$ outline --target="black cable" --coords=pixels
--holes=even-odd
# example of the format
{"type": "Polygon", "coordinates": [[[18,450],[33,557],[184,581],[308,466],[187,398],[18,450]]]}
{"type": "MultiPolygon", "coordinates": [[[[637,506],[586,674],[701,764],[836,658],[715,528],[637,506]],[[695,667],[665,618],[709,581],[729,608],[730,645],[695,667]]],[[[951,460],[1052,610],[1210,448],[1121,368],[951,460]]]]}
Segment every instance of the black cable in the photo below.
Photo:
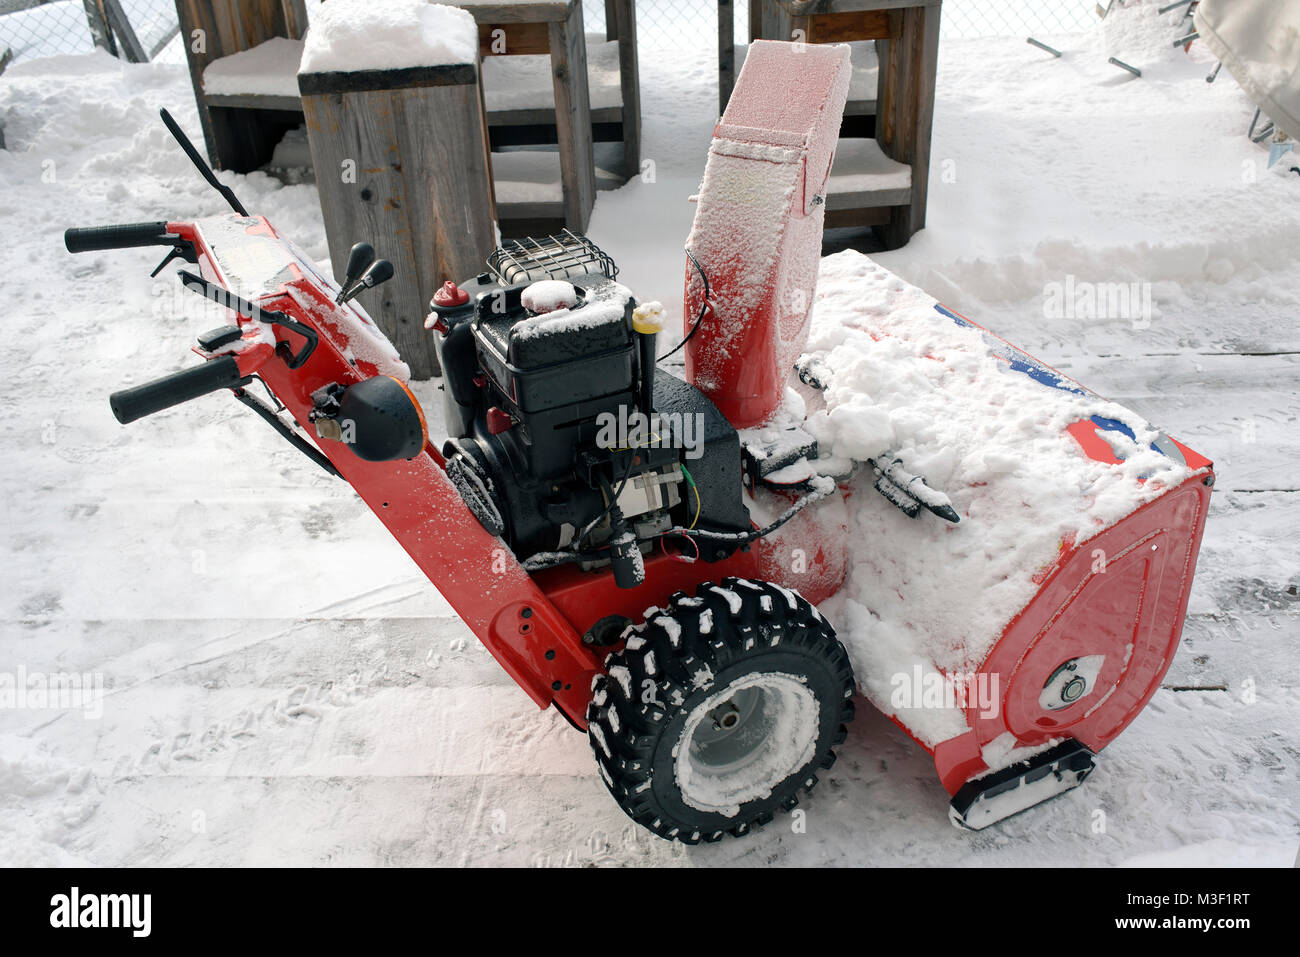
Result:
{"type": "Polygon", "coordinates": [[[728,542],[742,545],[750,543],[768,535],[780,528],[806,507],[830,495],[838,485],[833,480],[829,479],[821,488],[815,486],[806,494],[794,502],[792,506],[769,525],[761,529],[754,529],[748,532],[721,532],[704,529],[688,529],[678,526],[664,533],[728,542]]]}
{"type": "Polygon", "coordinates": [[[661,362],[680,350],[688,343],[698,330],[709,305],[710,295],[710,289],[707,276],[702,266],[688,248],[685,253],[700,275],[704,288],[704,295],[700,310],[692,327],[688,333],[676,347],[656,359],[656,363],[661,362]]]}
{"type": "Polygon", "coordinates": [[[609,483],[600,475],[600,480],[608,495],[609,500],[604,510],[591,522],[587,524],[575,539],[573,545],[575,551],[581,547],[583,539],[608,515],[622,493],[632,474],[633,469],[638,457],[633,449],[633,454],[629,455],[628,465],[621,479],[617,491],[610,494],[611,490],[609,483]]]}
{"type": "MultiPolygon", "coordinates": [[[[731,543],[737,546],[745,545],[774,532],[808,506],[832,493],[838,485],[831,479],[822,489],[815,488],[796,501],[790,508],[767,527],[739,533],[713,531],[702,529],[689,530],[679,526],[662,533],[662,535],[679,535],[690,538],[700,538],[731,543]]],[[[600,553],[607,549],[601,549],[594,552],[562,551],[538,553],[522,561],[523,568],[530,572],[578,561],[600,561],[607,557],[600,553]]]]}

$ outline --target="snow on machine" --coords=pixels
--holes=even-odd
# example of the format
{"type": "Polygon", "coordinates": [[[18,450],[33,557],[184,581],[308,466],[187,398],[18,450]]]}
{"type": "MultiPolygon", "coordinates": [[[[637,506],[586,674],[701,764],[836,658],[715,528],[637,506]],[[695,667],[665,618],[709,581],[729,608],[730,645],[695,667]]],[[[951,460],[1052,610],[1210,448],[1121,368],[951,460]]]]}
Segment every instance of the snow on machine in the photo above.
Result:
{"type": "Polygon", "coordinates": [[[442,358],[448,440],[436,448],[399,357],[354,298],[393,270],[359,242],[340,287],[262,217],[246,213],[164,113],[183,147],[236,211],[207,219],[67,230],[70,252],[157,245],[185,262],[181,282],[229,310],[230,324],[199,336],[200,366],[113,393],[111,409],[123,424],[212,391],[229,390],[322,468],[350,483],[506,671],[541,708],[553,707],[589,737],[601,777],[626,814],[659,836],[691,843],[744,834],[791,808],[833,762],[860,689],[932,754],[957,823],[978,828],[1074,786],[1158,688],[1178,641],[1213,476],[1209,461],[956,315],[854,253],[820,261],[824,193],[850,77],[847,47],[754,43],[711,147],[686,261],[685,377],[670,373],[654,350],[661,310],[618,283],[616,264],[584,236],[504,242],[478,277],[447,277],[426,320],[442,358]],[[844,642],[823,612],[846,616],[844,642]],[[257,380],[276,400],[268,406],[249,387],[257,380]],[[927,694],[935,683],[973,696],[927,694]],[[990,429],[969,427],[979,409],[990,429]]]}

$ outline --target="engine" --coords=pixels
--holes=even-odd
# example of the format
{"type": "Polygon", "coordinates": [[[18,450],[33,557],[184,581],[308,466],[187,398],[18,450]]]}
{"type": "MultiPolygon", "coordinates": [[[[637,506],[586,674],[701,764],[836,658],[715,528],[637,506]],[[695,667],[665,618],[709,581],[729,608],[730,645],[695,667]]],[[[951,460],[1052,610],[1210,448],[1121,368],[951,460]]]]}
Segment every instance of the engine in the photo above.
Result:
{"type": "Polygon", "coordinates": [[[611,563],[619,585],[629,588],[641,582],[642,556],[676,528],[736,534],[736,542],[712,535],[699,547],[702,560],[718,560],[733,552],[751,526],[743,500],[740,441],[736,431],[700,391],[655,366],[655,307],[643,308],[619,282],[613,261],[586,238],[567,232],[551,238],[507,242],[488,259],[489,270],[462,284],[446,283],[434,298],[428,324],[433,329],[444,378],[444,400],[449,438],[443,449],[448,474],[478,519],[532,569],[573,561],[592,567],[611,563]]]}

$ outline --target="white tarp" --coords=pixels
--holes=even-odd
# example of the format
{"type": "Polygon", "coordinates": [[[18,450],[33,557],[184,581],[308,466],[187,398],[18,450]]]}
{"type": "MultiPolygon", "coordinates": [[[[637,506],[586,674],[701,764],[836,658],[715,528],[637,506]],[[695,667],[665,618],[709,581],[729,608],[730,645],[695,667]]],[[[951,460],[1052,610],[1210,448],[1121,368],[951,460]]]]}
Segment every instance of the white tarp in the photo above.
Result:
{"type": "Polygon", "coordinates": [[[1300,137],[1300,0],[1200,0],[1193,20],[1202,40],[1220,59],[1257,106],[1281,129],[1294,138],[1300,137]]]}

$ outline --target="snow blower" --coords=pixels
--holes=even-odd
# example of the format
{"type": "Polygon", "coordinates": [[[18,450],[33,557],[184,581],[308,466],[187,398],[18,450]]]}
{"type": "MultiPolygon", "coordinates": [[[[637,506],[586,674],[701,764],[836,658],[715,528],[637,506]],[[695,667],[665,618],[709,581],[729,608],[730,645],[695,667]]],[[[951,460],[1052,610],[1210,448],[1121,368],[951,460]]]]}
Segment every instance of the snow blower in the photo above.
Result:
{"type": "MultiPolygon", "coordinates": [[[[427,321],[441,358],[448,439],[435,448],[399,357],[354,298],[393,273],[365,242],[355,246],[341,285],[328,278],[287,238],[225,191],[235,213],[196,220],[67,230],[69,252],[162,245],[185,287],[226,307],[231,323],[198,336],[199,366],[114,393],[111,410],[123,424],[207,393],[227,389],[320,467],[350,483],[506,671],[542,709],[552,707],[589,737],[600,775],[625,813],[657,835],[691,844],[749,832],[791,808],[831,765],[854,711],[856,661],[817,606],[838,592],[851,569],[850,504],[869,500],[904,525],[870,548],[907,552],[909,528],[980,547],[979,502],[997,480],[939,491],[919,473],[914,444],[852,456],[853,383],[836,348],[806,349],[820,257],[825,191],[849,81],[847,47],[753,43],[711,148],[686,259],[685,376],[676,376],[654,351],[661,310],[617,283],[617,265],[586,237],[571,234],[502,243],[477,277],[445,277],[427,321]]],[[[1079,784],[1099,751],[1135,716],[1158,687],[1178,640],[1212,477],[1208,461],[1162,436],[1145,452],[1178,463],[1177,484],[1123,472],[1140,432],[1123,421],[1084,419],[1059,436],[1080,460],[1116,472],[1135,507],[1091,536],[1061,542],[1019,608],[992,603],[1003,632],[971,669],[1001,678],[997,706],[960,709],[938,731],[883,700],[890,675],[858,675],[865,691],[932,753],[958,823],[977,828],[1079,784]],[[1097,541],[1111,557],[1104,575],[1090,561],[1097,541]]],[[[1091,394],[939,306],[926,313],[963,337],[963,348],[1044,394],[1083,404],[1091,394]]],[[[919,642],[906,662],[936,674],[948,667],[919,642]]],[[[217,180],[165,112],[166,123],[213,186],[217,180]]],[[[887,585],[906,599],[907,580],[887,585]]],[[[849,644],[871,645],[870,628],[849,644]]]]}

